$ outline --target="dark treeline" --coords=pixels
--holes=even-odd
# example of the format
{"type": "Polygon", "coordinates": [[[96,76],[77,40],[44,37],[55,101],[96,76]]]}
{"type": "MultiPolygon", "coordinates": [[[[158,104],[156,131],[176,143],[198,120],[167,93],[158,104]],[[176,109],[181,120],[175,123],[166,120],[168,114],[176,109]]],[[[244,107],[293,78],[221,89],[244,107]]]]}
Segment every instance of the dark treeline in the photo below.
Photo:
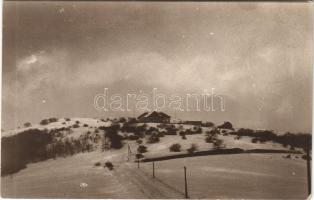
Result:
{"type": "Polygon", "coordinates": [[[312,149],[311,148],[312,144],[312,138],[311,134],[301,133],[296,134],[292,133],[286,133],[282,135],[278,135],[272,131],[267,130],[263,131],[253,131],[255,130],[241,128],[241,129],[228,133],[230,134],[240,136],[247,136],[252,137],[254,142],[261,142],[261,143],[269,141],[275,142],[281,144],[285,147],[291,146],[289,147],[294,148],[301,148],[305,150],[308,148],[312,149]]]}
{"type": "Polygon", "coordinates": [[[68,138],[60,139],[56,140],[55,139],[53,143],[47,145],[46,152],[47,150],[47,158],[65,157],[68,156],[83,152],[89,152],[95,149],[95,144],[96,144],[101,140],[101,136],[99,134],[93,135],[92,136],[90,132],[85,133],[87,134],[81,135],[78,139],[68,138]]]}
{"type": "Polygon", "coordinates": [[[1,141],[1,175],[4,175],[17,172],[21,169],[25,168],[27,163],[32,162],[44,160],[47,158],[46,145],[52,142],[54,137],[46,131],[41,131],[37,129],[31,129],[10,137],[3,137],[1,141]]]}
{"type": "Polygon", "coordinates": [[[97,143],[101,141],[101,137],[98,133],[93,135],[89,132],[82,135],[76,139],[65,137],[64,136],[62,131],[70,131],[66,128],[59,129],[53,129],[49,131],[47,130],[30,129],[9,137],[3,137],[1,141],[1,176],[14,173],[26,167],[28,163],[46,160],[52,158],[61,157],[72,155],[76,153],[92,151],[97,143]]]}
{"type": "Polygon", "coordinates": [[[115,123],[108,127],[103,126],[99,127],[99,129],[105,131],[105,138],[106,136],[109,140],[110,142],[110,148],[119,149],[123,147],[123,143],[122,142],[123,138],[122,136],[118,134],[118,132],[120,129],[120,125],[117,123],[115,123]]]}

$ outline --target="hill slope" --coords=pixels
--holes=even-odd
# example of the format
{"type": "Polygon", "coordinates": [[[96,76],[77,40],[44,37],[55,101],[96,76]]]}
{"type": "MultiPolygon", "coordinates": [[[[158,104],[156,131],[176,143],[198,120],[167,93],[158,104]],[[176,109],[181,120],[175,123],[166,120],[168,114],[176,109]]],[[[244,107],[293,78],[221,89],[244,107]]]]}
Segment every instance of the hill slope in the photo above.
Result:
{"type": "MultiPolygon", "coordinates": [[[[141,163],[139,170],[135,162],[138,146],[143,145],[148,149],[141,154],[147,158],[154,158],[168,155],[185,154],[193,143],[196,147],[195,151],[204,151],[217,148],[266,149],[289,150],[290,146],[285,147],[281,144],[270,141],[252,141],[252,137],[246,136],[239,137],[237,131],[223,130],[218,131],[213,127],[199,127],[191,125],[177,124],[137,123],[131,124],[84,118],[75,118],[71,119],[60,119],[56,122],[45,125],[33,125],[33,127],[5,133],[2,139],[16,137],[22,133],[29,134],[35,128],[53,137],[47,147],[44,161],[28,160],[27,167],[13,174],[2,177],[2,197],[47,198],[184,198],[184,189],[182,183],[182,169],[184,165],[188,166],[191,191],[191,198],[306,198],[306,165],[300,154],[274,154],[220,155],[200,157],[192,157],[156,162],[156,179],[152,179],[152,163],[141,163]],[[107,149],[104,145],[111,145],[113,138],[120,138],[122,146],[117,149],[107,149]],[[174,144],[180,144],[182,150],[178,152],[169,151],[169,147],[174,144]],[[103,134],[112,132],[117,131],[118,137],[105,138],[103,134]],[[113,163],[113,171],[105,166],[108,161],[113,163]],[[74,146],[78,140],[83,146],[74,146]],[[215,145],[215,141],[221,141],[220,146],[215,145]],[[56,149],[60,151],[52,155],[56,149]],[[118,124],[118,129],[112,127],[118,124]],[[261,187],[266,189],[260,191],[261,187]],[[228,184],[228,188],[223,186],[228,184]],[[241,184],[232,184],[237,182],[241,184]]],[[[302,151],[297,146],[292,148],[302,151]]]]}

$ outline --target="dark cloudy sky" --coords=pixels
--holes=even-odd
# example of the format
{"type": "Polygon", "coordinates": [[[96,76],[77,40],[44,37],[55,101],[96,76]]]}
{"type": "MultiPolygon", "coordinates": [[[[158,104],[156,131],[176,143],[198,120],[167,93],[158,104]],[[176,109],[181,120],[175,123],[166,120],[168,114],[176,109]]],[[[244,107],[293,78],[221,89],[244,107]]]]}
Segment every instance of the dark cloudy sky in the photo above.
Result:
{"type": "MultiPolygon", "coordinates": [[[[2,119],[2,127],[7,129],[19,126],[26,121],[36,123],[41,119],[52,116],[61,117],[85,117],[130,116],[134,113],[100,112],[93,108],[93,97],[105,87],[114,92],[125,93],[129,91],[150,91],[155,87],[166,93],[174,93],[199,92],[203,89],[215,88],[218,93],[226,96],[226,112],[177,112],[177,118],[206,120],[216,122],[231,121],[237,127],[263,128],[279,130],[300,131],[311,131],[312,73],[312,16],[310,3],[257,3],[173,2],[40,2],[36,2],[4,2],[3,62],[2,119]]],[[[175,114],[169,110],[170,116],[175,114]]]]}

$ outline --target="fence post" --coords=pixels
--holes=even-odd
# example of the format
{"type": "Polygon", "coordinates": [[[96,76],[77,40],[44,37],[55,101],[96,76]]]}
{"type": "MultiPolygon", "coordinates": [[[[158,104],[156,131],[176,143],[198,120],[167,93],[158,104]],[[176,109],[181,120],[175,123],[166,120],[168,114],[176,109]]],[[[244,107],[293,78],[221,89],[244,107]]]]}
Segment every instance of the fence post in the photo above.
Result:
{"type": "Polygon", "coordinates": [[[154,160],[153,163],[153,178],[155,178],[155,169],[154,160]]]}
{"type": "Polygon", "coordinates": [[[186,173],[186,168],[184,165],[184,172],[185,186],[185,197],[186,199],[189,198],[188,195],[187,180],[186,173]]]}
{"type": "Polygon", "coordinates": [[[311,193],[311,168],[310,159],[311,161],[310,152],[310,142],[308,142],[308,145],[306,149],[307,156],[306,154],[307,162],[307,171],[308,187],[308,195],[312,194],[311,193]]]}
{"type": "Polygon", "coordinates": [[[129,161],[130,151],[129,153],[129,148],[130,148],[128,143],[128,147],[127,158],[127,162],[129,161]]]}

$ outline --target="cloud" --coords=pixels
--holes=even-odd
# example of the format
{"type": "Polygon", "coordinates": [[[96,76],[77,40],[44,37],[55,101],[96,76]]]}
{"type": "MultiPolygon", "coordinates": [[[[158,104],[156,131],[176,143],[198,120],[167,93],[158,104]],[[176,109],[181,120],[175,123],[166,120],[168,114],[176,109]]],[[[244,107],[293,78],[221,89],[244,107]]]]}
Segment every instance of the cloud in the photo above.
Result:
{"type": "Polygon", "coordinates": [[[26,61],[26,64],[32,64],[36,62],[37,61],[37,57],[35,55],[31,55],[26,61]]]}
{"type": "MultiPolygon", "coordinates": [[[[217,57],[209,55],[198,55],[194,57],[181,58],[178,60],[174,59],[170,59],[157,52],[147,52],[139,51],[101,57],[91,60],[78,61],[76,57],[64,50],[56,50],[48,52],[43,52],[35,53],[22,59],[19,63],[18,67],[19,79],[17,80],[18,90],[23,94],[26,99],[32,96],[35,91],[42,90],[48,90],[55,89],[70,90],[82,88],[93,87],[98,88],[102,87],[123,88],[132,85],[138,90],[155,87],[169,91],[175,91],[179,93],[183,93],[187,91],[194,91],[199,92],[205,89],[216,88],[217,92],[226,96],[239,102],[246,102],[248,96],[255,96],[258,105],[264,104],[270,107],[275,94],[288,94],[287,80],[296,81],[292,79],[287,68],[280,68],[274,66],[283,66],[291,60],[284,62],[282,60],[286,55],[278,50],[275,46],[258,49],[247,59],[231,58],[224,56],[217,57]]],[[[303,77],[305,72],[299,72],[303,77]]],[[[290,95],[289,98],[297,98],[290,95]]],[[[282,99],[287,98],[282,95],[282,99]]],[[[300,84],[296,82],[293,84],[300,84]]]]}
{"type": "Polygon", "coordinates": [[[32,56],[28,56],[20,61],[19,62],[17,66],[17,71],[25,71],[23,72],[30,70],[32,68],[33,64],[35,64],[38,60],[36,55],[30,55],[32,56]]]}

